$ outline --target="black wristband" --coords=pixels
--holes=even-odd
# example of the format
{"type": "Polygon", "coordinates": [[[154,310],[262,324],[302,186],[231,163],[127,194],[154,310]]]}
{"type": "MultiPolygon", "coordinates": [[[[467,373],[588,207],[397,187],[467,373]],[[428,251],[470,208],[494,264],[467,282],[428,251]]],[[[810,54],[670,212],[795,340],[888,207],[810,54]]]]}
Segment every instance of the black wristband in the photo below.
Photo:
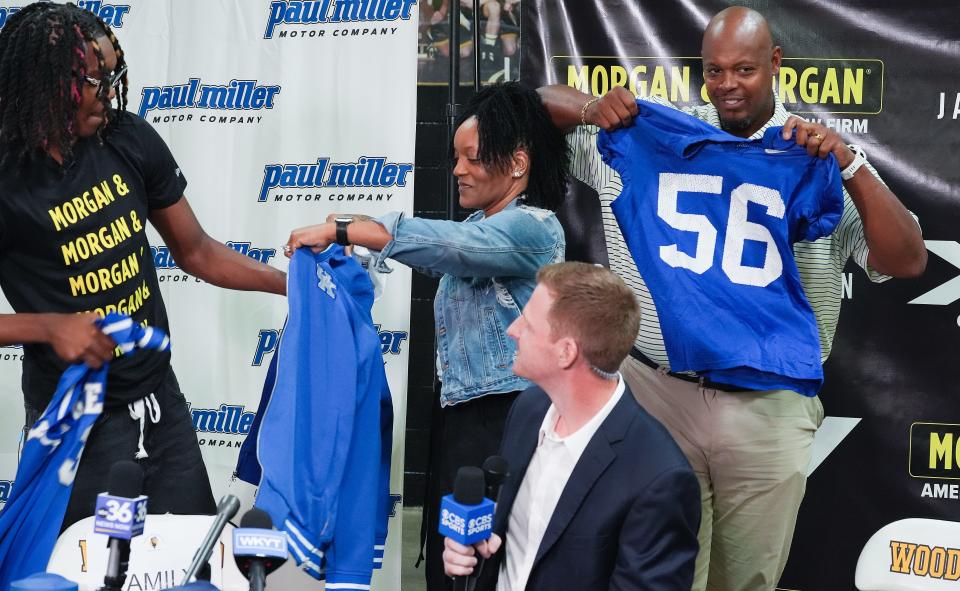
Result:
{"type": "Polygon", "coordinates": [[[347,228],[348,224],[352,222],[354,218],[335,218],[336,236],[336,244],[343,246],[348,246],[350,243],[348,239],[347,228]]]}

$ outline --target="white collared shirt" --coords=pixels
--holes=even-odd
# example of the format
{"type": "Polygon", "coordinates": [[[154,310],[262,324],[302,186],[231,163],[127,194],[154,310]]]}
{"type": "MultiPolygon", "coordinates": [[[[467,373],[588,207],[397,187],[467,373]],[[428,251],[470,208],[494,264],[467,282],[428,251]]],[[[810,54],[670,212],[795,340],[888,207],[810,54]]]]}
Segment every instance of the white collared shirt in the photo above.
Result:
{"type": "Polygon", "coordinates": [[[621,398],[625,389],[624,382],[618,373],[618,383],[609,400],[590,420],[574,433],[562,438],[557,435],[555,429],[559,415],[555,406],[551,404],[540,427],[537,447],[532,457],[510,513],[506,537],[506,556],[502,564],[496,591],[521,591],[525,588],[543,537],[558,501],[581,455],[600,426],[621,398]]]}

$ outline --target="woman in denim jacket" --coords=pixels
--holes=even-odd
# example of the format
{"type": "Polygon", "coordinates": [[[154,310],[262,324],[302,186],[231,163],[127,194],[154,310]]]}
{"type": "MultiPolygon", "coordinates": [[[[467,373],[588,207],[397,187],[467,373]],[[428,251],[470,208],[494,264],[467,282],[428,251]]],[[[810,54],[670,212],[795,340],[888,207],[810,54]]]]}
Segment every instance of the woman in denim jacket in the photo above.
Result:
{"type": "Polygon", "coordinates": [[[335,242],[360,245],[379,252],[378,263],[390,258],[440,280],[434,304],[440,396],[431,425],[431,450],[423,528],[428,533],[426,573],[429,591],[443,589],[451,580],[443,575],[442,557],[443,541],[437,532],[436,513],[440,497],[452,490],[454,475],[460,466],[480,466],[488,456],[497,453],[506,415],[515,396],[531,384],[511,371],[516,344],[506,334],[507,327],[520,315],[534,288],[538,268],[564,259],[565,238],[554,212],[565,196],[569,155],[562,135],[553,125],[537,93],[513,82],[482,89],[466,106],[459,120],[453,143],[454,174],[458,181],[460,206],[478,210],[461,222],[406,217],[397,211],[376,219],[332,214],[326,223],[294,230],[284,250],[288,256],[302,245],[319,250],[335,242]]]}

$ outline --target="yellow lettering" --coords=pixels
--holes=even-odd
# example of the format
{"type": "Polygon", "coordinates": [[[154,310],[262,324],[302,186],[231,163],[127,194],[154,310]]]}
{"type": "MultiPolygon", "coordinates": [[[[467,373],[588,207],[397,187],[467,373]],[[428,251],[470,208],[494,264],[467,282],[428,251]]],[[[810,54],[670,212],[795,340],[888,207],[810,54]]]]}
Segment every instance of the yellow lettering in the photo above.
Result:
{"type": "Polygon", "coordinates": [[[822,92],[820,98],[820,103],[827,103],[829,97],[836,104],[840,103],[839,83],[837,77],[837,73],[835,68],[828,68],[826,71],[826,75],[823,84],[822,92]]]}
{"type": "Polygon", "coordinates": [[[97,270],[97,274],[101,285],[103,289],[110,289],[114,286],[111,280],[111,275],[110,270],[103,268],[97,270]]]}
{"type": "Polygon", "coordinates": [[[578,69],[572,64],[567,67],[568,76],[567,85],[585,93],[589,92],[589,71],[588,66],[584,65],[578,69]]]}
{"type": "Polygon", "coordinates": [[[650,89],[650,96],[655,96],[666,100],[668,97],[668,93],[665,72],[664,68],[661,66],[657,66],[654,71],[652,82],[650,89]]]}
{"type": "Polygon", "coordinates": [[[66,218],[70,224],[76,223],[80,219],[82,219],[82,216],[79,216],[72,203],[68,201],[61,205],[63,211],[66,218]]]}
{"type": "Polygon", "coordinates": [[[107,181],[103,181],[99,187],[96,186],[92,188],[95,199],[100,207],[105,207],[114,201],[115,199],[107,181]]]}
{"type": "Polygon", "coordinates": [[[96,293],[103,290],[119,287],[122,283],[139,275],[140,267],[137,253],[132,253],[120,261],[114,263],[108,268],[103,268],[69,278],[72,296],[83,295],[90,293],[96,293]]]}
{"type": "Polygon", "coordinates": [[[82,199],[86,206],[89,213],[92,214],[100,209],[100,207],[96,201],[91,198],[91,192],[86,190],[81,196],[82,199]]]}
{"type": "Polygon", "coordinates": [[[952,548],[947,550],[946,566],[944,576],[945,580],[955,581],[960,580],[960,550],[952,548]]]}
{"type": "Polygon", "coordinates": [[[936,469],[940,467],[938,462],[943,462],[944,469],[948,470],[952,469],[953,463],[952,453],[953,451],[953,433],[945,433],[942,440],[937,432],[930,432],[930,444],[929,469],[936,469]]]}
{"type": "Polygon", "coordinates": [[[640,75],[646,72],[646,65],[637,65],[631,70],[629,82],[631,92],[636,96],[645,96],[645,81],[640,80],[640,75]]]}
{"type": "Polygon", "coordinates": [[[139,260],[137,253],[132,253],[128,259],[129,268],[128,271],[131,278],[136,275],[139,275],[140,271],[139,260]]]}
{"type": "Polygon", "coordinates": [[[942,578],[944,574],[946,566],[946,550],[941,547],[935,547],[932,551],[930,561],[929,577],[938,578],[942,578]]]}
{"type": "Polygon", "coordinates": [[[59,205],[48,210],[48,213],[51,217],[54,223],[56,231],[60,231],[65,227],[69,225],[69,223],[64,216],[64,215],[59,205]]]}
{"type": "Polygon", "coordinates": [[[121,196],[124,196],[128,194],[129,190],[127,186],[124,182],[122,178],[119,174],[115,174],[112,178],[118,194],[121,196]]]}
{"type": "Polygon", "coordinates": [[[110,224],[116,241],[121,242],[132,236],[125,219],[121,217],[115,220],[110,224]]]}
{"type": "Polygon", "coordinates": [[[134,232],[140,232],[143,226],[138,217],[136,211],[132,210],[130,213],[131,221],[134,232]]]}
{"type": "Polygon", "coordinates": [[[69,277],[70,286],[71,290],[71,295],[75,297],[78,295],[85,295],[86,291],[83,277],[79,276],[69,277]]]}
{"type": "Polygon", "coordinates": [[[595,96],[601,96],[609,90],[609,81],[606,69],[598,67],[593,69],[591,77],[591,93],[595,96]]]}
{"type": "Polygon", "coordinates": [[[84,201],[81,197],[75,197],[70,200],[76,210],[77,214],[80,219],[87,217],[89,213],[86,209],[86,205],[84,201]]]}
{"type": "MultiPolygon", "coordinates": [[[[107,206],[115,200],[108,183],[105,179],[100,184],[81,194],[66,201],[60,205],[48,210],[48,213],[53,221],[56,230],[60,231],[81,219],[93,214],[107,206]]],[[[122,180],[117,174],[113,177],[122,184],[122,180]]],[[[126,191],[126,185],[122,185],[126,191]]]]}
{"type": "Polygon", "coordinates": [[[115,264],[111,266],[110,270],[111,278],[115,284],[120,284],[125,280],[124,273],[126,269],[125,261],[121,264],[115,264]]]}
{"type": "Polygon", "coordinates": [[[863,76],[864,68],[848,69],[844,69],[844,93],[843,100],[844,104],[849,104],[852,102],[859,105],[863,103],[863,87],[864,81],[863,76]]]}
{"type": "Polygon", "coordinates": [[[814,67],[809,67],[804,69],[800,77],[800,96],[802,100],[809,103],[813,103],[817,102],[817,97],[819,88],[819,84],[816,82],[810,82],[809,79],[818,74],[818,68],[814,67]]]}
{"type": "Polygon", "coordinates": [[[916,549],[916,544],[907,543],[895,541],[890,541],[891,553],[891,572],[906,574],[910,574],[910,565],[913,559],[913,556],[916,549]]]}
{"type": "Polygon", "coordinates": [[[794,90],[798,78],[795,68],[782,66],[781,65],[779,81],[778,96],[781,102],[797,103],[797,99],[794,90]]]}
{"type": "Polygon", "coordinates": [[[672,82],[670,100],[674,102],[682,101],[685,102],[689,101],[689,93],[690,85],[689,81],[690,73],[690,68],[685,65],[682,69],[675,67],[671,68],[673,73],[671,77],[672,82]]]}
{"type": "Polygon", "coordinates": [[[61,247],[65,265],[69,266],[73,262],[78,262],[79,258],[76,247],[76,240],[60,246],[61,247]]]}
{"type": "MultiPolygon", "coordinates": [[[[98,238],[91,241],[93,246],[95,244],[102,249],[107,248],[107,249],[112,248],[116,245],[111,234],[107,234],[108,227],[105,226],[100,228],[97,234],[98,238]],[[103,247],[100,247],[101,243],[103,247]]],[[[92,234],[87,235],[92,237],[92,234]]]]}
{"type": "Polygon", "coordinates": [[[626,86],[628,78],[627,73],[625,68],[619,65],[614,65],[611,69],[611,86],[626,86]]]}
{"type": "Polygon", "coordinates": [[[913,565],[913,573],[918,576],[926,576],[928,573],[930,562],[931,548],[926,545],[918,545],[917,548],[913,565]]]}

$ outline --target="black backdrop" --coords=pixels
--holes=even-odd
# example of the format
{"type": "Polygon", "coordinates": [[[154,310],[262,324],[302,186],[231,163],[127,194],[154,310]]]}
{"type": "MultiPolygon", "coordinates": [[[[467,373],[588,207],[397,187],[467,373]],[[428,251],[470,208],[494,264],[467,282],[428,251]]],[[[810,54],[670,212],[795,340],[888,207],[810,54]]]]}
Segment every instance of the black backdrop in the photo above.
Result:
{"type": "MultiPolygon", "coordinates": [[[[821,396],[828,416],[862,419],[810,477],[782,587],[805,591],[852,590],[858,556],[868,538],[887,523],[910,517],[960,521],[960,501],[947,485],[960,482],[959,450],[960,430],[960,282],[949,284],[960,272],[960,76],[960,5],[955,0],[895,2],[816,0],[792,0],[788,2],[741,1],[766,15],[785,58],[780,88],[788,110],[835,125],[848,142],[861,144],[887,183],[920,220],[931,257],[922,278],[872,284],[858,267],[849,264],[840,323],[821,396]],[[946,445],[930,458],[931,436],[946,445]]],[[[719,0],[568,2],[524,0],[521,78],[534,86],[551,83],[570,84],[599,95],[615,80],[642,95],[659,91],[678,104],[701,103],[700,39],[708,18],[730,4],[719,0]]],[[[574,189],[563,211],[571,257],[605,262],[598,207],[583,186],[574,189]]]]}

